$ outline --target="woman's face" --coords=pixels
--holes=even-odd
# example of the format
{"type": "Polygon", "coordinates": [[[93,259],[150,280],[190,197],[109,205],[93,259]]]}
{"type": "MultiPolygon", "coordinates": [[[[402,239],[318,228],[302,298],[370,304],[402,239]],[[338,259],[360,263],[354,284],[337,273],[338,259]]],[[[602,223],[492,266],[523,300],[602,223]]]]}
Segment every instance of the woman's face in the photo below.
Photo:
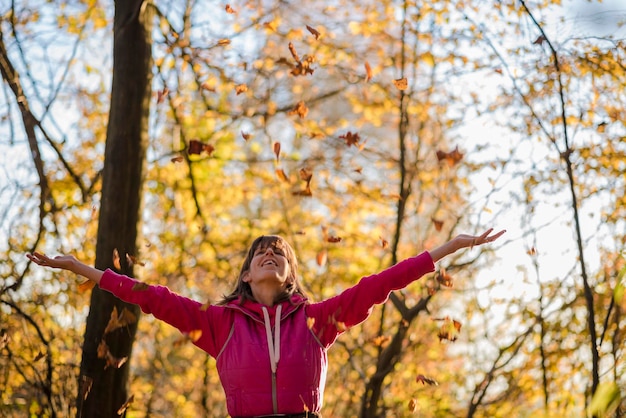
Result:
{"type": "Polygon", "coordinates": [[[243,280],[251,285],[260,284],[274,284],[282,287],[291,280],[290,273],[290,267],[287,255],[288,249],[284,246],[287,245],[280,240],[276,239],[268,242],[260,242],[252,254],[249,269],[245,275],[243,280]]]}

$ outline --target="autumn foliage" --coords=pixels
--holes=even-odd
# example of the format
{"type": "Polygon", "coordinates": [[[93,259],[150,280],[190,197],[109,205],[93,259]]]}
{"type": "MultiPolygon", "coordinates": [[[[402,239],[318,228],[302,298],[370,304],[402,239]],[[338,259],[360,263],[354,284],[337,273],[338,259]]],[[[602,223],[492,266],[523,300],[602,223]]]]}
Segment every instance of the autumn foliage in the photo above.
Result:
{"type": "MultiPolygon", "coordinates": [[[[135,251],[117,247],[109,259],[113,269],[133,268],[139,292],[146,283],[162,285],[208,305],[231,291],[248,245],[259,234],[281,233],[296,249],[306,290],[317,299],[330,297],[365,276],[436,245],[461,232],[482,230],[485,225],[507,227],[509,237],[492,252],[476,247],[447,260],[432,274],[394,294],[363,324],[347,331],[329,352],[330,367],[323,411],[325,417],[511,417],[524,413],[534,416],[624,416],[626,384],[624,348],[626,300],[624,218],[626,214],[626,77],[623,32],[590,37],[572,20],[571,37],[556,31],[539,17],[561,2],[427,2],[230,2],[146,2],[154,10],[152,94],[141,197],[141,218],[135,251]]],[[[88,262],[94,260],[103,168],[105,144],[112,63],[111,50],[113,17],[110,4],[80,1],[60,7],[17,2],[0,7],[0,57],[5,93],[1,101],[0,242],[0,416],[73,416],[78,399],[93,396],[91,379],[78,371],[92,288],[68,274],[36,269],[22,257],[26,252],[71,253],[88,262]]],[[[97,355],[107,369],[129,368],[127,401],[114,406],[121,416],[226,416],[225,402],[213,360],[191,344],[201,336],[193,331],[184,335],[150,317],[115,308],[103,320],[97,355]],[[138,327],[131,357],[120,356],[109,338],[127,332],[130,325],[138,327]]]]}

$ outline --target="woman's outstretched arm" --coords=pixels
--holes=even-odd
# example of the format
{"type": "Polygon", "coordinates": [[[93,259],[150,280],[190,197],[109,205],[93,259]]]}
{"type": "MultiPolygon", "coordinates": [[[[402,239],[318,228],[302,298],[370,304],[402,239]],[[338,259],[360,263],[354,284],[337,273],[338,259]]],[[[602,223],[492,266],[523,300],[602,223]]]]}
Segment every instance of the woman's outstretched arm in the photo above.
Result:
{"type": "Polygon", "coordinates": [[[67,270],[93,281],[97,284],[99,284],[103,273],[103,271],[90,266],[83,263],[71,255],[58,256],[51,258],[41,253],[35,252],[31,254],[27,254],[28,258],[35,263],[42,266],[67,270]]]}
{"type": "Polygon", "coordinates": [[[494,241],[507,231],[503,230],[495,234],[491,235],[493,231],[493,228],[491,228],[481,235],[477,236],[465,234],[461,234],[442,245],[430,251],[429,252],[433,261],[435,263],[445,257],[463,248],[477,246],[494,241]]]}

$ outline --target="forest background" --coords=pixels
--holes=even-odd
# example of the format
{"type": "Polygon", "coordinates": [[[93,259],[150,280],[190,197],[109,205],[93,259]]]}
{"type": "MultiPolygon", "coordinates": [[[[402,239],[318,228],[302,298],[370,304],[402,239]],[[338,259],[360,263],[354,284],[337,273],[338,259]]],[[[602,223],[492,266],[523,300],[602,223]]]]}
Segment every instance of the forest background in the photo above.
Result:
{"type": "Polygon", "coordinates": [[[626,94],[625,7],[619,2],[573,4],[559,1],[409,0],[298,2],[275,0],[218,2],[196,1],[4,1],[0,3],[0,62],[3,77],[0,120],[0,416],[119,416],[226,416],[225,403],[213,361],[177,331],[83,283],[74,275],[37,269],[25,257],[26,252],[70,253],[101,268],[114,268],[152,284],[161,284],[200,301],[214,302],[232,288],[248,245],[259,234],[277,233],[286,237],[297,250],[306,289],[318,300],[335,294],[364,276],[441,243],[461,232],[479,233],[491,226],[509,231],[495,245],[468,250],[443,261],[437,272],[394,294],[365,323],[345,333],[331,350],[324,416],[393,417],[622,416],[626,414],[625,332],[626,94]]]}

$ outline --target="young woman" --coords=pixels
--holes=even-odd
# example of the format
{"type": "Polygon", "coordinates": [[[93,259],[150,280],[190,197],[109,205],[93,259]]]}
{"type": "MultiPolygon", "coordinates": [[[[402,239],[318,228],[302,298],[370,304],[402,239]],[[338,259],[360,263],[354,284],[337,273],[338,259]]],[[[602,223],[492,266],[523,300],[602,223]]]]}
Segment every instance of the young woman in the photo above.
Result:
{"type": "Polygon", "coordinates": [[[28,254],[29,259],[41,266],[64,269],[86,277],[124,301],[139,305],[143,312],[153,315],[186,333],[201,336],[193,343],[216,359],[217,369],[226,395],[228,412],[233,417],[318,417],[321,409],[327,370],[327,350],[341,333],[365,320],[375,305],[385,302],[391,291],[403,288],[427,273],[434,271],[434,263],[460,249],[492,242],[505,232],[495,233],[490,229],[483,234],[476,236],[462,234],[433,250],[405,260],[377,274],[362,278],[356,285],[327,300],[315,303],[309,301],[302,289],[297,272],[298,263],[292,247],[280,236],[261,236],[253,242],[241,269],[235,290],[218,304],[208,306],[176,294],[162,286],[149,286],[110,270],[102,271],[86,265],[72,256],[59,256],[51,258],[39,253],[28,254]]]}

